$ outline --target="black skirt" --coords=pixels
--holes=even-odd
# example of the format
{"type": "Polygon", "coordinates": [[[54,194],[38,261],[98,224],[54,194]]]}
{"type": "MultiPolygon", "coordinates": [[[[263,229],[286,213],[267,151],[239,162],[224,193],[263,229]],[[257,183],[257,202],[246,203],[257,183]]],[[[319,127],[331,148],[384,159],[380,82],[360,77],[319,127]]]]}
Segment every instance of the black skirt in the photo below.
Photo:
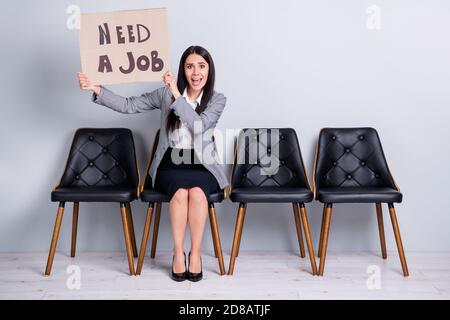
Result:
{"type": "Polygon", "coordinates": [[[220,192],[220,187],[216,179],[199,161],[193,149],[173,149],[169,147],[165,153],[158,167],[155,182],[155,189],[168,195],[170,199],[179,188],[185,188],[187,189],[197,187],[201,188],[205,194],[207,199],[211,193],[220,192]],[[179,161],[177,157],[175,163],[174,163],[171,158],[172,150],[182,159],[187,161],[179,161]]]}

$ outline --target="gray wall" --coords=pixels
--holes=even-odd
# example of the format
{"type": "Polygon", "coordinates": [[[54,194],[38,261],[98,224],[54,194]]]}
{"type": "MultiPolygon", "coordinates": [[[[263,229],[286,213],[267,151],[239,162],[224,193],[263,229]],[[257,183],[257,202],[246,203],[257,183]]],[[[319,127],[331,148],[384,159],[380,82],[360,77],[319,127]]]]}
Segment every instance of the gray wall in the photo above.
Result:
{"type": "MultiPolygon", "coordinates": [[[[2,1],[0,11],[2,26],[1,72],[0,181],[0,252],[48,250],[57,207],[50,199],[50,192],[61,175],[74,131],[80,127],[128,127],[134,131],[141,174],[149,158],[148,152],[159,124],[158,112],[133,115],[123,115],[91,103],[89,94],[79,90],[75,74],[80,68],[78,31],[66,28],[67,7],[72,4],[80,6],[83,13],[167,6],[169,12],[170,58],[174,73],[183,49],[192,44],[204,45],[213,54],[217,69],[217,89],[228,97],[227,107],[218,125],[219,129],[250,127],[294,127],[297,131],[311,178],[315,143],[321,127],[373,126],[378,129],[392,171],[404,195],[404,202],[396,207],[406,250],[450,250],[449,215],[450,173],[447,164],[450,154],[448,139],[450,135],[449,118],[450,43],[448,39],[450,2],[437,0],[343,1],[206,1],[54,1],[2,1]],[[366,8],[373,3],[381,8],[381,30],[368,30],[366,8]]],[[[291,205],[249,205],[242,243],[242,250],[298,250],[291,205]]],[[[336,251],[380,250],[374,205],[335,205],[329,248],[336,251]]],[[[78,248],[84,251],[123,250],[124,245],[119,208],[116,204],[81,203],[78,248]]],[[[230,250],[237,206],[228,201],[217,206],[224,250],[230,250]]],[[[125,95],[135,95],[162,85],[152,83],[109,86],[116,92],[125,95]]],[[[172,245],[167,210],[164,205],[158,248],[168,250],[172,245]]],[[[67,205],[58,249],[68,251],[70,244],[71,205],[67,205]]],[[[321,218],[321,205],[315,203],[307,205],[316,248],[321,218]]],[[[146,205],[137,201],[132,205],[138,242],[141,236],[146,205]]],[[[396,250],[390,223],[385,207],[385,223],[389,249],[396,250]]],[[[212,250],[210,232],[207,226],[204,243],[207,250],[212,250]]]]}

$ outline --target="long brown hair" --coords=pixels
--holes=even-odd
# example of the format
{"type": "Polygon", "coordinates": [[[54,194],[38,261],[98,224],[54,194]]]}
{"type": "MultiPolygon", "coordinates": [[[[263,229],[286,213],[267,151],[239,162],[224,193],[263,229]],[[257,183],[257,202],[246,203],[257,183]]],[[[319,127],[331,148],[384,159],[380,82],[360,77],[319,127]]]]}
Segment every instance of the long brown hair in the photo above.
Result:
{"type": "MultiPolygon", "coordinates": [[[[203,89],[203,93],[200,105],[194,110],[199,114],[205,110],[208,103],[213,95],[214,91],[215,75],[215,69],[213,60],[209,52],[204,48],[200,46],[191,46],[185,50],[181,57],[179,65],[177,83],[178,90],[182,94],[187,86],[187,80],[184,69],[184,65],[187,58],[190,54],[197,54],[201,56],[205,59],[209,66],[208,78],[206,83],[203,89]]],[[[168,132],[175,128],[179,128],[180,122],[179,117],[175,115],[174,111],[172,110],[168,117],[166,127],[168,132]]]]}

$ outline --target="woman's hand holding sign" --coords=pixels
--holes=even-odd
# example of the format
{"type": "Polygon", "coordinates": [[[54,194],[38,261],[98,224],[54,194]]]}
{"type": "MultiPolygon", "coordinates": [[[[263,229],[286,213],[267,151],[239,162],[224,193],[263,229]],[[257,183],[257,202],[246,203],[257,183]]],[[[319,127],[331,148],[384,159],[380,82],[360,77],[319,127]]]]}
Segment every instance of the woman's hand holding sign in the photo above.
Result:
{"type": "Polygon", "coordinates": [[[175,76],[169,71],[167,71],[163,76],[163,81],[165,85],[169,88],[174,98],[176,99],[181,95],[179,91],[177,86],[177,82],[175,76]]]}
{"type": "Polygon", "coordinates": [[[92,85],[91,83],[85,74],[80,72],[77,72],[80,88],[80,89],[85,90],[93,91],[95,94],[100,95],[101,90],[101,86],[96,85],[92,85]]]}

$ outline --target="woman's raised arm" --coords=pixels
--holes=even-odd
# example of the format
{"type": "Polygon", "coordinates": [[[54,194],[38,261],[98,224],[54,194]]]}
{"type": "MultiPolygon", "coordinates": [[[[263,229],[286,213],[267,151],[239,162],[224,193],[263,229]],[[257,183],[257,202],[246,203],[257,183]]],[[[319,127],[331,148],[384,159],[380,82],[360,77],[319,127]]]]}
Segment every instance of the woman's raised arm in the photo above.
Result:
{"type": "Polygon", "coordinates": [[[102,86],[92,85],[86,75],[79,72],[78,76],[80,87],[83,90],[93,91],[92,102],[102,105],[119,112],[124,113],[139,113],[156,109],[160,109],[163,98],[165,87],[162,87],[151,92],[142,94],[141,96],[124,97],[116,94],[102,86]]]}
{"type": "Polygon", "coordinates": [[[226,98],[222,93],[218,93],[213,96],[210,102],[210,106],[206,110],[199,114],[191,107],[189,105],[186,100],[183,96],[179,96],[170,106],[170,107],[175,113],[186,125],[192,133],[198,133],[194,131],[194,125],[195,121],[199,121],[201,125],[202,133],[211,128],[215,127],[225,107],[226,103],[226,98]]]}

